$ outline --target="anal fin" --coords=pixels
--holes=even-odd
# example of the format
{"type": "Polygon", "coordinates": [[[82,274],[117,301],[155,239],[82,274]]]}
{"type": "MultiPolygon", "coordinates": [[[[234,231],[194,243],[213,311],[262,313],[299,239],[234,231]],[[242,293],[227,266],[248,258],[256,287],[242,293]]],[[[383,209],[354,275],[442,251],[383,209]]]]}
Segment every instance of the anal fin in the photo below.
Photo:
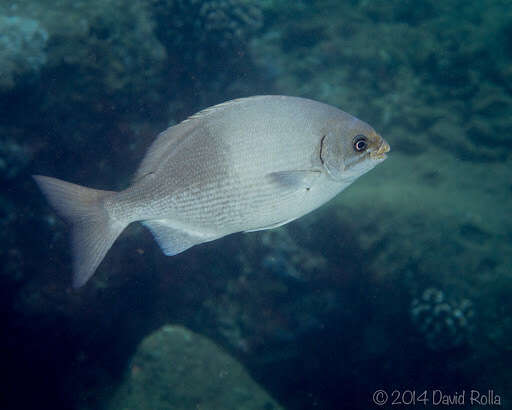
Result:
{"type": "Polygon", "coordinates": [[[172,221],[164,219],[157,220],[146,220],[141,223],[150,230],[165,255],[172,256],[180,253],[188,249],[193,246],[201,243],[210,241],[217,238],[212,236],[189,232],[173,225],[172,221]]]}

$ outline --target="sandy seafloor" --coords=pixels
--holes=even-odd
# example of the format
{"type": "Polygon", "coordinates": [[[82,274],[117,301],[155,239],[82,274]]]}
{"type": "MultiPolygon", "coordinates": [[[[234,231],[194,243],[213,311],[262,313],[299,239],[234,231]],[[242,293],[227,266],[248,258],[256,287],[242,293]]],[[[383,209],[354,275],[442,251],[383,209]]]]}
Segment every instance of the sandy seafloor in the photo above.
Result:
{"type": "Polygon", "coordinates": [[[17,0],[0,3],[0,272],[2,319],[0,409],[354,409],[405,407],[512,408],[512,302],[512,155],[512,23],[509,0],[386,1],[182,0],[97,0],[68,2],[17,0]],[[193,248],[173,258],[163,255],[149,233],[140,224],[131,225],[115,244],[91,281],[78,291],[71,288],[71,264],[67,230],[35,186],[30,174],[44,174],[100,189],[124,189],[152,140],[161,130],[212,104],[255,94],[282,94],[306,97],[332,104],[371,124],[392,146],[387,160],[319,210],[284,227],[270,231],[234,235],[193,248]]]}

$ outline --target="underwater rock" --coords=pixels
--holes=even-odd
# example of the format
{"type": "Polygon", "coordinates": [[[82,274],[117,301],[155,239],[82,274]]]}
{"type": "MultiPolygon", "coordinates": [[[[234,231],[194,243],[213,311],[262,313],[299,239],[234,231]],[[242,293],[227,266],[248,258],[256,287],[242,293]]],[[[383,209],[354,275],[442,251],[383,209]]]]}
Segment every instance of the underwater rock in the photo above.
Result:
{"type": "Polygon", "coordinates": [[[108,408],[112,410],[122,409],[127,410],[183,409],[234,410],[269,410],[281,408],[263,389],[254,382],[240,363],[223,351],[211,341],[180,326],[167,325],[145,338],[138,348],[131,362],[126,380],[115,395],[108,408]]]}
{"type": "Polygon", "coordinates": [[[45,28],[36,20],[19,16],[6,16],[0,15],[0,90],[6,90],[13,87],[18,79],[22,75],[31,73],[35,74],[46,64],[47,60],[46,47],[49,35],[45,28]]]}
{"type": "Polygon", "coordinates": [[[415,298],[412,302],[410,311],[411,319],[416,328],[424,338],[427,347],[432,350],[437,351],[448,350],[462,346],[467,343],[472,333],[474,312],[472,308],[472,303],[467,299],[456,300],[456,299],[447,298],[443,292],[434,288],[427,288],[419,298],[415,298]]]}

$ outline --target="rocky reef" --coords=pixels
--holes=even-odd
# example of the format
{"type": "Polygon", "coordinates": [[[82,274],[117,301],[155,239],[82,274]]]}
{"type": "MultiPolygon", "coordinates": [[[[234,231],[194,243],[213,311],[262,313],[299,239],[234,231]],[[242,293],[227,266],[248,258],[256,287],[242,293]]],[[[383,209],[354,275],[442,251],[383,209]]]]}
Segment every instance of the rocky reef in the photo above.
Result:
{"type": "Polygon", "coordinates": [[[507,5],[503,0],[431,2],[376,1],[188,0],[79,0],[73,1],[17,0],[0,3],[0,242],[0,313],[7,335],[0,339],[0,352],[7,379],[0,405],[4,409],[35,408],[49,403],[55,408],[96,409],[129,397],[151,403],[147,395],[155,388],[154,400],[189,399],[187,385],[196,384],[195,396],[212,394],[196,382],[203,373],[225,395],[214,357],[234,368],[249,390],[291,409],[336,408],[366,409],[376,388],[493,388],[497,394],[512,391],[509,374],[512,327],[512,245],[511,196],[512,31],[507,5]],[[70,288],[70,255],[66,228],[44,201],[29,175],[37,172],[102,189],[124,189],[146,149],[159,131],[204,107],[236,97],[270,93],[298,95],[331,103],[371,124],[391,145],[389,159],[320,210],[277,230],[236,235],[196,247],[174,258],[165,257],[143,226],[132,225],[115,244],[89,285],[77,293],[70,288]],[[181,376],[156,358],[159,354],[180,361],[181,376]],[[178,388],[164,393],[164,380],[171,380],[178,388]],[[179,385],[175,378],[188,376],[187,384],[179,385]],[[166,332],[168,322],[183,324],[166,332]],[[154,372],[167,375],[159,381],[154,372]]]}

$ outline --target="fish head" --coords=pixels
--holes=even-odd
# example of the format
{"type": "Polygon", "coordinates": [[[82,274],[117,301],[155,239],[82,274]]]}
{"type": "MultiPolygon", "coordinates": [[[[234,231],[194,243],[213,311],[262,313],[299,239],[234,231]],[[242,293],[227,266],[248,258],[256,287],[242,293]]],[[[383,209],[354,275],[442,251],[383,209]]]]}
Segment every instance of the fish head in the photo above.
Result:
{"type": "Polygon", "coordinates": [[[387,158],[386,153],[390,151],[390,145],[369,125],[349,115],[348,118],[344,117],[333,124],[325,131],[320,150],[320,157],[324,167],[331,178],[338,181],[342,181],[353,180],[369,171],[387,158]]]}

